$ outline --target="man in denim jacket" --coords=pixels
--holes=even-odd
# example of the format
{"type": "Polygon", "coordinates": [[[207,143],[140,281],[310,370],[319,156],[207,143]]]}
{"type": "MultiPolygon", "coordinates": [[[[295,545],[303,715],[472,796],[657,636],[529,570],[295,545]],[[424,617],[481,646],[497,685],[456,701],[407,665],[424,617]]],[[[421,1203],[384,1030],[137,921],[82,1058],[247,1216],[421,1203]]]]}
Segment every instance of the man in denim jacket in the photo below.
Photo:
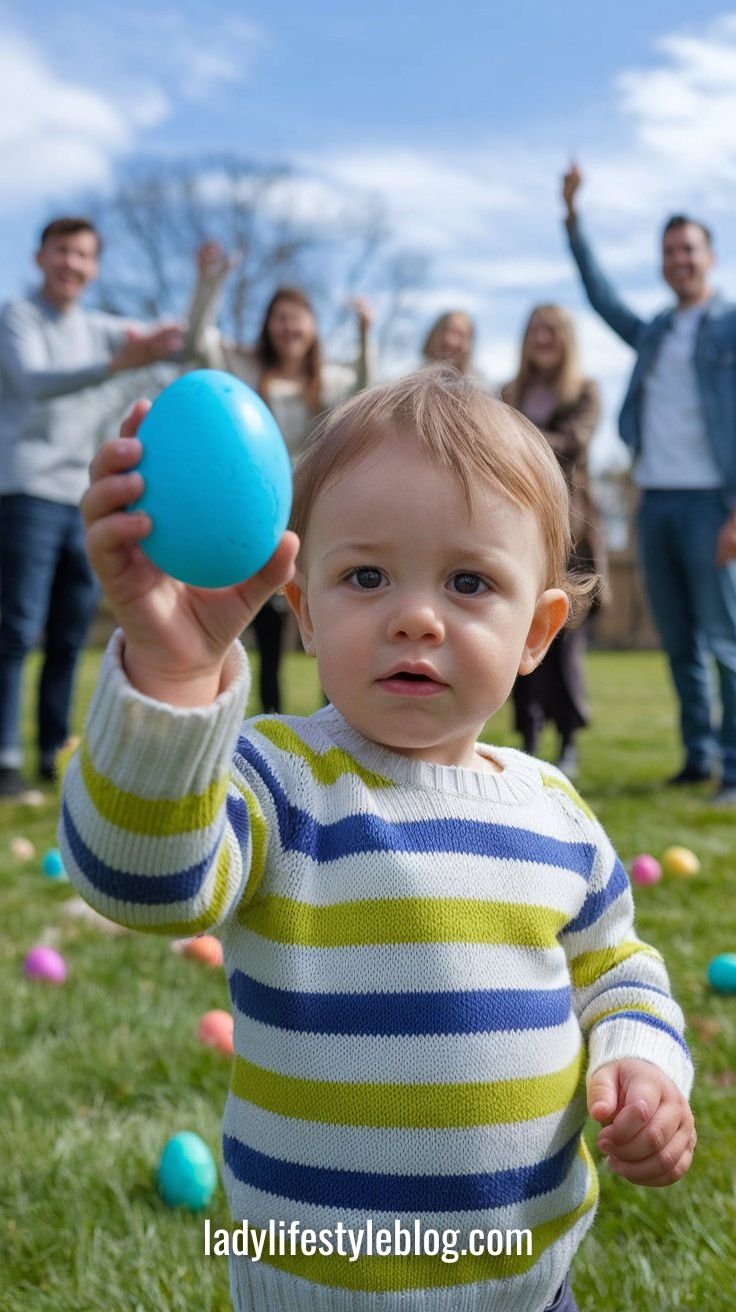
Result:
{"type": "Polygon", "coordinates": [[[663,275],[678,303],[647,322],[622,302],[600,270],[581,231],[575,201],[583,175],[574,165],[562,180],[570,247],[592,307],[638,355],[619,420],[620,435],[634,455],[634,479],[642,492],[638,516],[639,549],[649,602],[669,661],[680,706],[680,724],[685,753],[683,768],[668,782],[682,785],[709,778],[720,753],[721,775],[715,802],[736,808],[736,306],[715,295],[709,282],[714,259],[709,230],[698,222],[680,215],[668,220],[663,233],[663,275]],[[711,705],[709,658],[712,654],[718,669],[722,707],[720,734],[714,730],[711,705]]]}

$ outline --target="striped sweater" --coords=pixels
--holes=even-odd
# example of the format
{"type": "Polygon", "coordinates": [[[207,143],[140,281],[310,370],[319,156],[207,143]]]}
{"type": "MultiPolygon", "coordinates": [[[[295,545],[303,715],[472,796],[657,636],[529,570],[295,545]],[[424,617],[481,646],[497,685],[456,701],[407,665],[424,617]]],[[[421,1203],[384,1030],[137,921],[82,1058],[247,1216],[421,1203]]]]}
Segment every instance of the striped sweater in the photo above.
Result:
{"type": "Polygon", "coordinates": [[[213,929],[221,937],[234,1015],[235,1058],[223,1132],[223,1176],[234,1218],[258,1226],[295,1221],[314,1230],[402,1225],[458,1231],[461,1250],[470,1230],[532,1230],[532,1250],[443,1261],[435,1255],[267,1256],[259,1263],[236,1258],[231,1275],[236,1308],[360,1312],[540,1312],[553,1297],[593,1216],[597,1193],[595,1170],[580,1134],[586,1116],[585,1077],[603,1063],[631,1056],[654,1062],[687,1094],[692,1070],[661,957],[635,936],[627,877],[601,827],[561,773],[514,750],[480,747],[504,767],[500,773],[440,766],[398,755],[360,737],[331,706],[308,718],[265,717],[241,724],[248,669],[240,646],[228,657],[228,686],[212,706],[186,710],[157,703],[135,691],[124,677],[117,634],[108,650],[82,745],[66,773],[61,828],[64,861],[77,888],[102,914],[138,929],[180,936],[213,929]]]}

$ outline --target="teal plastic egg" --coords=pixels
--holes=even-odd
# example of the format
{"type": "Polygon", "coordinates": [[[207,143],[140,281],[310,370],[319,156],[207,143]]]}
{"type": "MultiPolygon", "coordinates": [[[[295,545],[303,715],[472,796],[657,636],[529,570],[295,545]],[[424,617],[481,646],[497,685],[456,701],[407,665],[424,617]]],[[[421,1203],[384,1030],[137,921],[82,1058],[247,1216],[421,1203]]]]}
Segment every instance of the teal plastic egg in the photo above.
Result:
{"type": "Polygon", "coordinates": [[[217,1184],[217,1169],[212,1155],[206,1143],[195,1133],[184,1130],[167,1141],[160,1159],[157,1176],[157,1182],[160,1194],[166,1204],[173,1207],[184,1207],[194,1211],[203,1209],[211,1199],[217,1184]]]}
{"type": "Polygon", "coordinates": [[[144,480],[144,493],[130,509],[142,509],[152,518],[152,532],[140,544],[143,551],[162,571],[188,584],[209,588],[229,586],[251,577],[270,559],[287,525],[291,506],[291,469],[287,449],[271,412],[253,390],[230,374],[213,370],[197,370],[180,377],[160,394],[138,430],[144,451],[138,469],[144,480]]]}
{"type": "Polygon", "coordinates": [[[44,874],[49,878],[64,882],[68,881],[68,877],[63,862],[59,848],[50,848],[45,853],[42,860],[42,869],[44,874]]]}
{"type": "Polygon", "coordinates": [[[708,980],[713,989],[718,992],[732,994],[736,993],[736,953],[725,953],[717,956],[711,960],[707,972],[708,980]]]}

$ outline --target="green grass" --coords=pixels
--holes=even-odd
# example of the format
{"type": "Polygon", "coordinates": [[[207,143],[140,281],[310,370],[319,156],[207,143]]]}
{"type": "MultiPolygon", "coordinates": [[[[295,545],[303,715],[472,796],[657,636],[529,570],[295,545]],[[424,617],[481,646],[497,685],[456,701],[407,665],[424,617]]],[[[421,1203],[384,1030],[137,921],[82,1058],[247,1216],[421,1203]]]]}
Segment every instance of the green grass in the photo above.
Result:
{"type": "MultiPolygon", "coordinates": [[[[227,1062],[195,1041],[196,1024],[205,1009],[228,1006],[222,975],[175,955],[167,942],[131,934],[112,938],[63,914],[72,892],[40,874],[40,855],[54,842],[56,798],[48,788],[41,809],[4,803],[0,812],[0,1109],[0,1312],[224,1312],[229,1308],[226,1261],[202,1256],[202,1217],[169,1210],[158,1200],[152,1176],[165,1138],[181,1129],[195,1129],[219,1154],[219,1127],[229,1077],[227,1062]],[[69,963],[70,981],[58,990],[24,980],[23,955],[39,939],[57,945],[69,963]],[[37,859],[23,863],[10,854],[10,839],[22,833],[37,845],[37,859]]],[[[703,863],[700,877],[635,891],[639,932],[663,951],[687,1019],[698,1072],[694,1101],[700,1139],[694,1166],[682,1184],[666,1190],[638,1189],[602,1171],[602,1196],[598,1218],[574,1265],[573,1282],[582,1312],[668,1312],[672,1309],[719,1310],[731,1307],[736,1254],[733,1164],[736,1159],[736,999],[711,995],[704,978],[707,961],[718,951],[736,951],[736,818],[708,808],[705,787],[666,792],[660,781],[679,764],[672,700],[660,655],[595,653],[589,661],[595,725],[582,739],[581,791],[598,812],[626,863],[640,850],[657,854],[674,842],[694,848],[703,863]]],[[[306,714],[319,704],[314,664],[294,654],[287,659],[288,710],[306,714]]],[[[87,654],[81,679],[77,725],[95,678],[99,654],[87,654]]],[[[486,735],[497,742],[514,742],[505,708],[486,735]]],[[[215,1227],[229,1224],[221,1187],[207,1211],[215,1227]]]]}

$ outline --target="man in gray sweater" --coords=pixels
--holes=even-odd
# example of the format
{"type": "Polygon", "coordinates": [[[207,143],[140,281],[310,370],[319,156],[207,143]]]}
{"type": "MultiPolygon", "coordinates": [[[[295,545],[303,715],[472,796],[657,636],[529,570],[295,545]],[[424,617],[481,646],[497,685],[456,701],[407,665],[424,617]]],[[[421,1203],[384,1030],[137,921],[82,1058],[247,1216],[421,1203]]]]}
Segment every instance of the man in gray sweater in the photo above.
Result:
{"type": "Polygon", "coordinates": [[[97,605],[98,589],[86,557],[79,502],[88,482],[88,472],[104,407],[101,385],[119,373],[169,358],[182,347],[179,328],[168,326],[146,330],[117,316],[81,308],[80,296],[97,275],[101,239],[92,224],[84,218],[60,218],[45,226],[36,259],[43,281],[36,294],[8,302],[0,313],[0,796],[17,796],[25,789],[21,774],[20,703],[23,666],[28,653],[45,634],[38,704],[39,767],[42,778],[52,778],[55,754],[66,739],[75,668],[97,605]]]}

